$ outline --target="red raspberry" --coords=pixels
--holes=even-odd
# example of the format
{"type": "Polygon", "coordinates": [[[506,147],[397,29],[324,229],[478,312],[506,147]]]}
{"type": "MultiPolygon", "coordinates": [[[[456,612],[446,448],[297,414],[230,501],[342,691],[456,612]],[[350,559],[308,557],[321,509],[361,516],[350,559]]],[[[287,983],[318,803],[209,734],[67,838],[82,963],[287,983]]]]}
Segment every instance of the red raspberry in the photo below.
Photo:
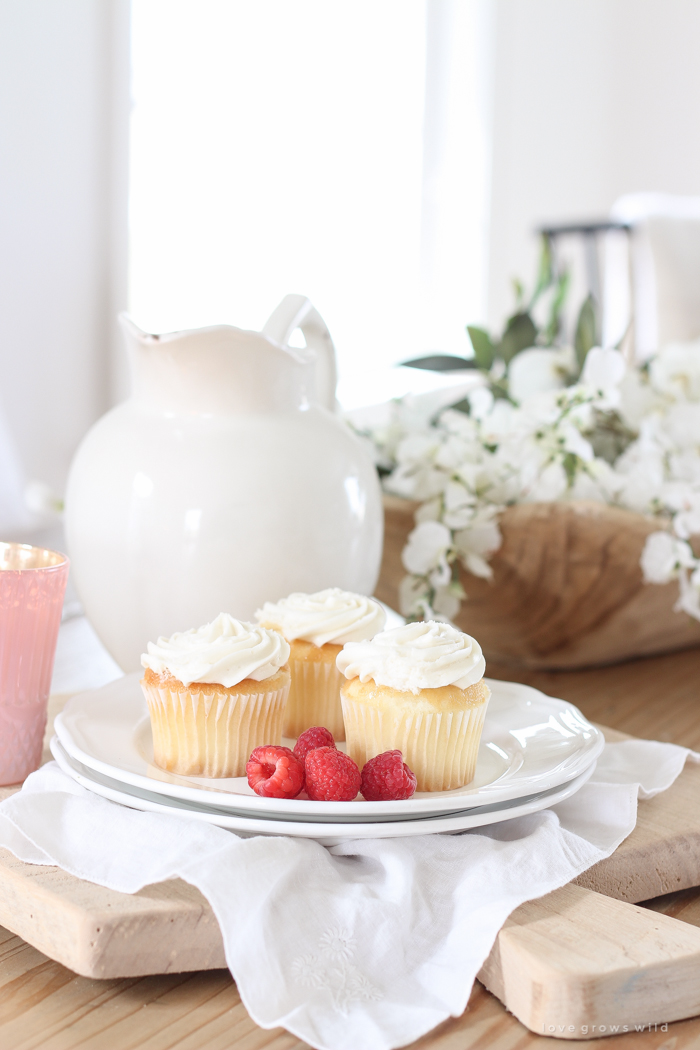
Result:
{"type": "Polygon", "coordinates": [[[361,776],[361,793],[367,801],[405,800],[412,796],[416,789],[417,777],[402,760],[402,752],[398,750],[391,750],[372,758],[364,765],[361,776]]]}
{"type": "Polygon", "coordinates": [[[294,748],[293,752],[303,763],[309,751],[323,747],[328,747],[335,748],[335,742],[333,736],[329,730],[323,727],[312,727],[303,732],[299,737],[294,748]]]}
{"type": "Polygon", "coordinates": [[[324,746],[308,752],[305,761],[306,789],[309,799],[320,801],[352,801],[356,796],[360,787],[360,772],[354,761],[348,756],[334,747],[324,746]]]}
{"type": "Polygon", "coordinates": [[[304,785],[304,765],[289,748],[275,745],[264,745],[253,750],[246,765],[246,773],[250,787],[261,797],[292,798],[298,795],[304,785]]]}

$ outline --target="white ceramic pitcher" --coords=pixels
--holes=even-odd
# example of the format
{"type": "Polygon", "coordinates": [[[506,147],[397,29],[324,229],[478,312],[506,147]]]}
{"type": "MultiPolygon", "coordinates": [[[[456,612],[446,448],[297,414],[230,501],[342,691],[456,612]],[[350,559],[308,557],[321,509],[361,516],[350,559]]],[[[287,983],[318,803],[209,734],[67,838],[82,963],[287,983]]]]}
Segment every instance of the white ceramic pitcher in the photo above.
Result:
{"type": "Polygon", "coordinates": [[[66,530],[75,584],[91,624],[116,661],[126,671],[138,669],[147,641],[204,624],[224,610],[241,619],[251,619],[256,608],[296,590],[313,591],[333,585],[371,595],[378,576],[382,546],[383,516],[377,474],[366,449],[335,412],[335,350],[326,326],[309,301],[301,296],[286,296],[260,333],[220,326],[159,336],[142,333],[125,315],[122,319],[132,373],[132,397],[100,419],[87,434],[73,460],[66,496],[66,530]],[[305,334],[306,350],[291,348],[287,342],[297,327],[305,334]]]}

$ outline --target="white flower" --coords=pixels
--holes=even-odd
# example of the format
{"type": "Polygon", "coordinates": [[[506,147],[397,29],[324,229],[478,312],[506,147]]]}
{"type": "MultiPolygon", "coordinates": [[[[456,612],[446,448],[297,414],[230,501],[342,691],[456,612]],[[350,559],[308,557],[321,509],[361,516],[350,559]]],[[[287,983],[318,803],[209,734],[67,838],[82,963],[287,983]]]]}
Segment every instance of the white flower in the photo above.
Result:
{"type": "Polygon", "coordinates": [[[448,527],[440,522],[434,521],[421,522],[410,534],[407,545],[402,554],[402,559],[404,566],[408,572],[418,575],[426,575],[432,570],[438,568],[445,559],[446,554],[452,545],[452,535],[448,527]]]}
{"type": "Polygon", "coordinates": [[[459,611],[461,603],[459,598],[451,592],[447,586],[436,589],[432,607],[435,614],[435,618],[439,620],[445,619],[450,621],[456,616],[459,611]]]}
{"type": "Polygon", "coordinates": [[[684,611],[689,615],[697,620],[700,620],[700,569],[696,568],[690,575],[687,571],[681,571],[679,579],[679,598],[675,606],[675,611],[684,611]]]}
{"type": "Polygon", "coordinates": [[[465,485],[453,480],[448,482],[444,492],[444,511],[442,518],[445,525],[452,529],[465,527],[474,515],[475,496],[469,491],[465,485]]]}
{"type": "Polygon", "coordinates": [[[520,352],[512,359],[508,368],[509,388],[511,397],[520,404],[533,395],[547,391],[560,389],[565,385],[566,377],[572,370],[573,363],[571,351],[567,348],[544,348],[534,347],[520,352]]]}
{"type": "Polygon", "coordinates": [[[605,489],[600,480],[586,471],[578,471],[568,493],[567,498],[574,500],[586,499],[601,502],[607,502],[607,495],[605,489]]]}
{"type": "Polygon", "coordinates": [[[650,583],[665,584],[677,576],[681,568],[694,566],[695,560],[691,549],[688,544],[683,541],[676,539],[669,532],[653,532],[647,537],[640,561],[645,581],[650,583]]]}
{"type": "Polygon", "coordinates": [[[562,497],[568,488],[568,480],[562,464],[558,462],[551,462],[531,484],[528,492],[523,502],[553,502],[562,497]]]}
{"type": "Polygon", "coordinates": [[[634,430],[638,429],[643,419],[647,415],[659,405],[659,396],[645,376],[635,369],[630,368],[626,372],[619,386],[620,400],[618,406],[618,410],[626,423],[634,430]]]}
{"type": "Polygon", "coordinates": [[[421,504],[414,516],[416,524],[427,521],[439,521],[442,510],[442,501],[441,497],[436,497],[421,504]]]}
{"type": "Polygon", "coordinates": [[[559,432],[563,440],[563,446],[567,452],[571,452],[585,461],[591,461],[594,457],[593,449],[589,442],[584,438],[579,430],[574,425],[564,425],[559,428],[559,432]]]}
{"type": "Polygon", "coordinates": [[[680,448],[696,447],[700,445],[700,404],[696,402],[681,402],[673,405],[669,408],[665,421],[665,429],[674,444],[680,448]]]}
{"type": "Polygon", "coordinates": [[[506,435],[510,433],[518,417],[518,411],[511,403],[503,399],[499,399],[495,403],[489,416],[481,421],[481,440],[488,445],[494,445],[499,443],[506,435]]]}
{"type": "Polygon", "coordinates": [[[26,507],[33,513],[43,515],[60,515],[63,509],[63,504],[61,499],[46,482],[34,480],[27,483],[24,492],[24,499],[26,507]]]}
{"type": "Polygon", "coordinates": [[[402,580],[399,586],[399,610],[404,617],[425,617],[430,615],[430,591],[428,581],[422,576],[407,575],[402,580]]]}
{"type": "Polygon", "coordinates": [[[500,548],[502,541],[502,535],[496,520],[484,520],[456,533],[454,539],[455,547],[466,568],[473,574],[482,578],[489,578],[493,577],[493,571],[487,561],[486,556],[493,553],[500,548]]]}
{"type": "Polygon", "coordinates": [[[619,386],[625,374],[626,366],[624,357],[618,350],[592,347],[586,356],[581,377],[581,383],[598,391],[606,392],[619,386]]]}
{"type": "Polygon", "coordinates": [[[687,540],[692,536],[700,534],[700,509],[696,507],[677,513],[673,519],[673,526],[675,534],[680,538],[687,540]]]}
{"type": "Polygon", "coordinates": [[[668,344],[652,361],[650,367],[650,376],[652,384],[659,391],[677,399],[700,400],[700,340],[693,342],[668,344]]]}
{"type": "Polygon", "coordinates": [[[488,416],[492,409],[494,402],[494,398],[492,393],[488,387],[483,386],[476,388],[468,393],[467,397],[470,405],[471,417],[475,419],[480,420],[488,416]]]}

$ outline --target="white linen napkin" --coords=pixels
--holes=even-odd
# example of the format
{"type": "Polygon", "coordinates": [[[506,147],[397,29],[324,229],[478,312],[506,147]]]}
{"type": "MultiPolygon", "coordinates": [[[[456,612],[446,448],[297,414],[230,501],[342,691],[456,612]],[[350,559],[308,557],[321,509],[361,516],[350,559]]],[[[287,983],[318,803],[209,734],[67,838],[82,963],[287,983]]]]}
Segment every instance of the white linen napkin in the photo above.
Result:
{"type": "Polygon", "coordinates": [[[75,783],[52,762],[30,776],[21,791],[0,804],[0,844],[28,863],[54,864],[81,878],[127,893],[177,876],[198,887],[211,903],[222,931],[227,961],[250,1017],[263,1028],[282,1026],[320,1050],[387,1050],[410,1043],[449,1017],[463,1013],[475,978],[506,918],[519,904],[557,889],[612,852],[635,827],[638,797],[647,798],[670,787],[693,752],[675,745],[642,740],[606,745],[593,777],[575,796],[549,810],[456,835],[351,841],[328,849],[310,840],[276,837],[242,838],[229,831],[175,816],[138,812],[100,798],[75,783]]]}

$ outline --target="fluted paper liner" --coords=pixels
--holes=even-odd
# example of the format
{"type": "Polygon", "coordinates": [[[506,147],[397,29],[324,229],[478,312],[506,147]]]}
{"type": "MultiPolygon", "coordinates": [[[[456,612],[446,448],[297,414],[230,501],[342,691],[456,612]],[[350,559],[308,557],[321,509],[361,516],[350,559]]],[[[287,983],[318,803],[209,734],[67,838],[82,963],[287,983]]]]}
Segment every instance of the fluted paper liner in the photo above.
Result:
{"type": "Polygon", "coordinates": [[[289,683],[272,692],[236,693],[196,690],[196,684],[178,689],[141,682],[151,717],[155,764],[164,770],[183,775],[217,778],[245,776],[246,763],[252,750],[260,745],[281,743],[285,704],[289,690],[289,683]]]}
{"type": "Polygon", "coordinates": [[[350,699],[343,690],[341,694],[348,753],[361,769],[369,759],[389,750],[398,749],[403,752],[403,759],[417,777],[417,791],[440,791],[453,789],[468,784],[474,776],[488,699],[457,710],[438,712],[390,710],[350,699]]]}
{"type": "Polygon", "coordinates": [[[289,700],[285,711],[284,736],[296,738],[311,726],[323,726],[331,732],[336,742],[345,740],[345,730],[340,695],[341,685],[345,680],[333,662],[294,659],[293,654],[289,661],[291,676],[291,686],[289,700]]]}

